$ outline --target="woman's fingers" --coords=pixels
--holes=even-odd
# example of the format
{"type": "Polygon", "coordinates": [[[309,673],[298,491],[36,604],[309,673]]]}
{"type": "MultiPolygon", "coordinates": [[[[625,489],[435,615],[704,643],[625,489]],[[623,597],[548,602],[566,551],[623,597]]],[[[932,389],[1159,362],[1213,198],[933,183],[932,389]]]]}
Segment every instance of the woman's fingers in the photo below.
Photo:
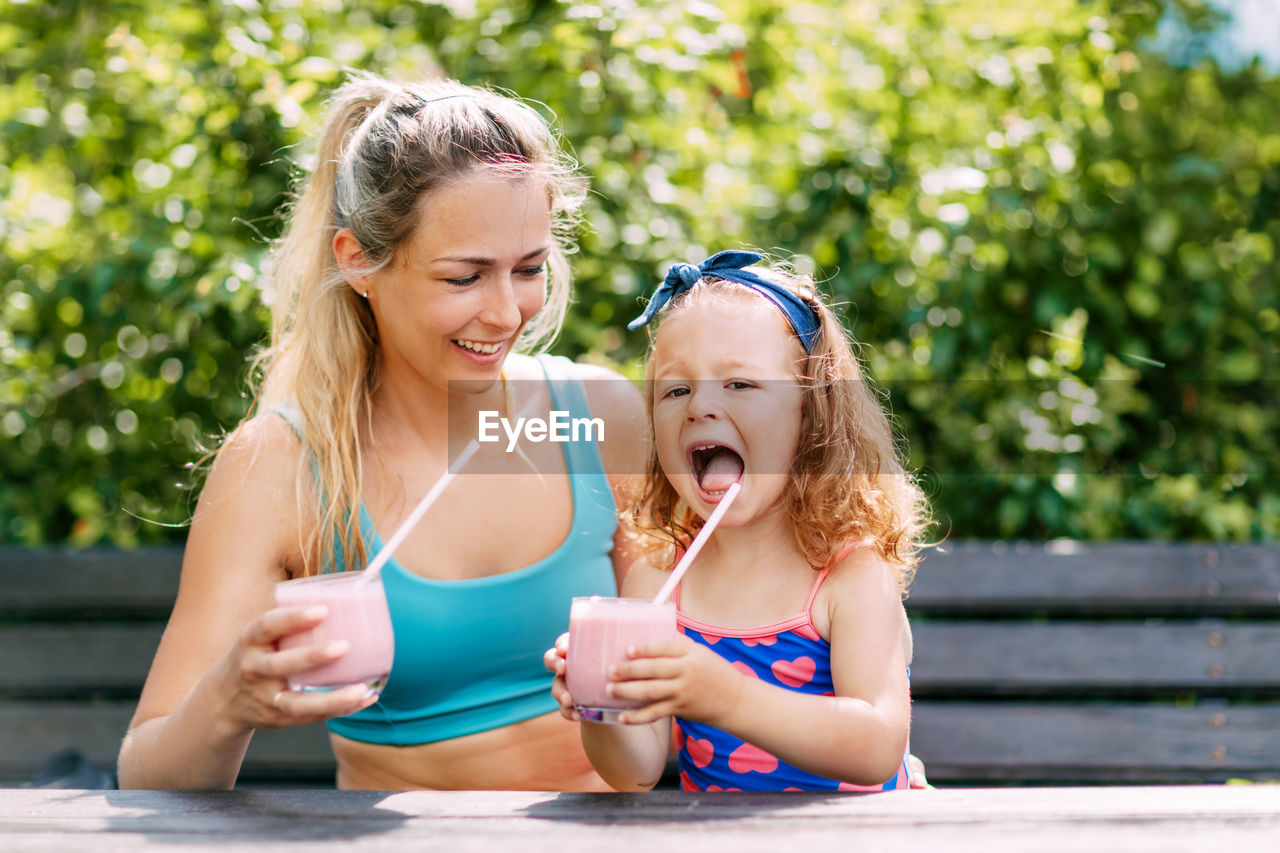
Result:
{"type": "Polygon", "coordinates": [[[346,654],[350,648],[350,642],[346,640],[335,640],[324,646],[314,645],[303,646],[277,652],[266,652],[257,654],[259,671],[262,675],[275,678],[282,678],[307,671],[332,662],[346,654]]]}
{"type": "Polygon", "coordinates": [[[324,692],[307,692],[285,689],[274,692],[267,703],[274,713],[273,725],[278,726],[294,725],[353,713],[373,703],[377,698],[365,684],[353,684],[342,688],[324,692]]]}
{"type": "Polygon", "coordinates": [[[328,612],[324,605],[311,605],[276,608],[267,611],[245,627],[242,638],[250,644],[262,646],[272,645],[282,637],[304,631],[314,627],[324,620],[328,612]]]}

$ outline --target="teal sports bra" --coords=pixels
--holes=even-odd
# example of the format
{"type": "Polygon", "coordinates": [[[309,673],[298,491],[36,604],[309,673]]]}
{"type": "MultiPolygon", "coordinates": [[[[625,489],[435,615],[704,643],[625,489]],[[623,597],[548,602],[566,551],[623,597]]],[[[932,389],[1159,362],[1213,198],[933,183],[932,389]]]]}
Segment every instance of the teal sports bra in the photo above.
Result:
{"type": "MultiPolygon", "coordinates": [[[[395,654],[389,678],[377,703],[357,713],[327,721],[330,731],[355,741],[400,746],[423,744],[499,728],[557,710],[550,691],[552,676],[543,666],[543,654],[568,627],[570,602],[574,596],[618,594],[610,556],[617,522],[615,501],[595,442],[579,441],[562,444],[572,489],[573,522],[568,536],[554,552],[537,563],[499,575],[465,580],[434,580],[411,573],[393,558],[381,570],[395,636],[395,654]]],[[[567,358],[544,356],[538,359],[547,377],[554,407],[576,418],[591,416],[585,393],[567,358]]],[[[376,553],[383,543],[362,504],[359,519],[368,554],[376,553]]]]}

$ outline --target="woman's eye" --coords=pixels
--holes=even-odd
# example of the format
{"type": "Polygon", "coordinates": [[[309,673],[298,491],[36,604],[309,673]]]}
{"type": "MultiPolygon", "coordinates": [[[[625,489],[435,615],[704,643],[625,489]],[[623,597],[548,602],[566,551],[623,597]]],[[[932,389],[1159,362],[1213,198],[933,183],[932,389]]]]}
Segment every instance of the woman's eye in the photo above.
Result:
{"type": "Polygon", "coordinates": [[[545,265],[539,265],[537,266],[525,268],[518,271],[520,274],[526,277],[532,278],[540,276],[545,272],[545,265]]]}
{"type": "Polygon", "coordinates": [[[450,278],[444,279],[449,285],[461,287],[471,284],[478,280],[479,276],[477,275],[473,275],[468,277],[456,279],[450,278]]]}

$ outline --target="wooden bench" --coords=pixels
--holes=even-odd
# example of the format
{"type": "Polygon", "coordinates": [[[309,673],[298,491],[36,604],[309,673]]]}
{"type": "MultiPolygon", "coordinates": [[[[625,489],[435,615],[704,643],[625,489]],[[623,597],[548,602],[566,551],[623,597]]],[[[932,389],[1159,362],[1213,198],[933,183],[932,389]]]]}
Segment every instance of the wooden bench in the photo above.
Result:
{"type": "MultiPolygon", "coordinates": [[[[24,784],[49,757],[64,751],[76,750],[99,768],[114,772],[116,756],[176,595],[181,562],[181,548],[161,548],[133,552],[0,549],[0,786],[24,784]]],[[[278,731],[255,732],[242,768],[240,783],[245,786],[333,786],[335,766],[322,723],[278,731]]]]}
{"type": "MultiPolygon", "coordinates": [[[[1280,548],[1257,546],[1121,545],[958,543],[927,555],[907,605],[915,633],[913,749],[925,762],[934,785],[1203,782],[1233,778],[1280,779],[1280,548]]],[[[52,754],[76,749],[99,767],[110,770],[175,595],[181,558],[178,548],[134,552],[0,549],[0,786],[23,784],[52,754]]],[[[334,765],[322,725],[256,733],[240,775],[242,786],[332,786],[334,765]]]]}
{"type": "Polygon", "coordinates": [[[934,785],[1216,782],[1233,778],[1280,779],[1280,549],[1271,546],[1125,545],[958,543],[926,556],[907,604],[914,631],[912,751],[924,760],[934,785]]]}

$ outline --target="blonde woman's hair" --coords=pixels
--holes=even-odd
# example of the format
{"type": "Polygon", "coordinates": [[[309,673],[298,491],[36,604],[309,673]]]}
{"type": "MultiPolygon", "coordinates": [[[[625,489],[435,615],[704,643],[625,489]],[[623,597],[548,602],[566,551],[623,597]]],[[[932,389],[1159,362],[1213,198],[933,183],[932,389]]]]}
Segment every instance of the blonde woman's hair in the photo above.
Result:
{"type": "Polygon", "coordinates": [[[363,465],[361,435],[370,435],[370,397],[380,373],[377,327],[369,304],[346,281],[336,262],[331,242],[339,229],[349,228],[361,246],[365,272],[376,272],[389,264],[420,222],[423,196],[482,167],[515,178],[528,176],[546,182],[553,223],[553,242],[548,261],[548,291],[545,308],[522,332],[516,350],[527,352],[545,347],[559,330],[570,297],[570,235],[585,194],[584,185],[549,125],[534,108],[510,96],[444,79],[403,84],[361,72],[333,92],[318,140],[314,169],[289,213],[286,230],[272,253],[267,294],[272,301],[271,345],[256,359],[262,380],[256,398],[255,413],[294,400],[301,417],[304,448],[310,461],[299,473],[299,496],[316,495],[320,516],[310,541],[303,543],[304,571],[312,574],[315,562],[338,569],[360,566],[367,555],[358,522],[363,465]]]}
{"type": "MultiPolygon", "coordinates": [[[[800,296],[817,313],[822,333],[812,352],[807,354],[782,312],[775,311],[780,328],[791,338],[802,388],[801,427],[788,482],[781,498],[797,549],[816,570],[830,564],[845,544],[856,543],[871,547],[896,569],[900,591],[906,595],[930,521],[925,496],[905,467],[886,411],[865,373],[846,332],[835,315],[818,294],[811,277],[797,274],[775,261],[768,266],[753,266],[752,271],[800,296]]],[[[670,567],[679,549],[687,546],[704,523],[678,495],[658,463],[656,442],[652,441],[641,495],[628,518],[647,549],[670,567]]],[[[653,329],[645,380],[652,439],[653,432],[654,352],[661,323],[688,308],[712,303],[732,312],[742,299],[764,299],[749,287],[709,275],[666,305],[653,329]]]]}

